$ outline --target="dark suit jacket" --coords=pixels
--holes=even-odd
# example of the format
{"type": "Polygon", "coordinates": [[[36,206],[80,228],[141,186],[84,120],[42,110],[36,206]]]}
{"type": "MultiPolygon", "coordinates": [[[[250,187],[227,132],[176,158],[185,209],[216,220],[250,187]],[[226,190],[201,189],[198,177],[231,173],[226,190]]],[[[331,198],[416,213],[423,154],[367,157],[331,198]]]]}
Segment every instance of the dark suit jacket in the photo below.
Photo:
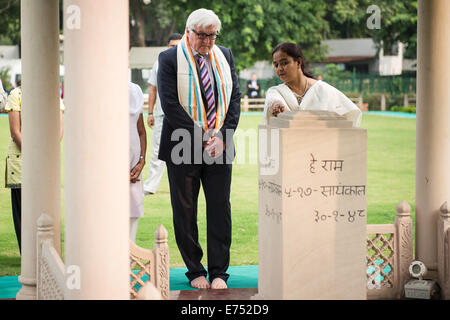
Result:
{"type": "Polygon", "coordinates": [[[249,98],[259,98],[260,96],[260,91],[261,87],[259,82],[260,81],[256,80],[257,87],[258,85],[258,90],[254,88],[248,88],[248,86],[252,84],[252,81],[250,79],[247,83],[247,95],[249,98]],[[252,97],[251,93],[254,91],[258,93],[257,94],[255,97],[252,97]]]}
{"type": "MultiPolygon", "coordinates": [[[[159,65],[157,77],[158,89],[161,105],[165,115],[163,122],[159,152],[159,159],[168,162],[173,163],[171,156],[172,150],[179,144],[181,140],[171,141],[172,133],[177,129],[185,129],[190,134],[190,163],[198,163],[198,159],[201,159],[203,152],[202,144],[203,129],[200,133],[200,131],[188,114],[180,104],[178,99],[177,80],[177,46],[159,53],[159,65]],[[194,127],[197,127],[196,133],[194,135],[194,127]]],[[[223,162],[234,158],[234,144],[231,133],[236,129],[240,115],[240,105],[241,95],[233,57],[230,49],[219,46],[230,66],[231,73],[233,84],[230,103],[223,125],[220,131],[227,148],[224,153],[223,162]],[[234,130],[232,131],[228,130],[228,137],[226,133],[228,128],[234,130]]],[[[175,151],[179,154],[179,146],[175,151]]],[[[217,87],[215,91],[217,94],[217,87]]]]}

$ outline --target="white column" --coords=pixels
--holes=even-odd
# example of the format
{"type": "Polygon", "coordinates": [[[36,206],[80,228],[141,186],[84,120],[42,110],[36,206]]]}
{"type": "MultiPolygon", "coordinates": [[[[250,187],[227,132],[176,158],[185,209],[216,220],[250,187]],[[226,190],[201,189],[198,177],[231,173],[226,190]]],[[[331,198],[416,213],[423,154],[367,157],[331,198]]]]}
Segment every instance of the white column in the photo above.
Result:
{"type": "Polygon", "coordinates": [[[66,106],[65,121],[65,257],[66,267],[73,271],[65,277],[71,285],[65,288],[65,299],[129,299],[129,150],[128,65],[128,0],[64,0],[65,102],[66,106]]]}
{"type": "Polygon", "coordinates": [[[449,88],[450,78],[450,0],[419,0],[418,7],[418,30],[417,97],[416,164],[416,234],[416,258],[424,262],[429,270],[436,270],[437,258],[437,240],[436,230],[440,207],[450,196],[450,128],[449,124],[450,114],[450,92],[449,88]]]}
{"type": "Polygon", "coordinates": [[[36,243],[37,221],[42,212],[46,212],[54,222],[54,242],[56,250],[60,252],[60,168],[59,127],[59,0],[21,0],[22,82],[22,137],[23,141],[22,148],[22,244],[21,275],[18,280],[22,283],[22,288],[17,295],[16,299],[36,299],[36,243]]]}

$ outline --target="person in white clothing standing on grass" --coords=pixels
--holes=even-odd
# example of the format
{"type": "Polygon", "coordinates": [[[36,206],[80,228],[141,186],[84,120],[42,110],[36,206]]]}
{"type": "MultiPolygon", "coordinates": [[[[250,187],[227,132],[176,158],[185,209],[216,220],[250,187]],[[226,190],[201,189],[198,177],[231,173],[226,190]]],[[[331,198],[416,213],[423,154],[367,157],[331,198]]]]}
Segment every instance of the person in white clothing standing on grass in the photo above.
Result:
{"type": "MultiPolygon", "coordinates": [[[[153,127],[152,142],[152,150],[149,167],[149,175],[143,186],[145,196],[146,195],[153,194],[158,190],[165,166],[165,162],[158,159],[159,146],[161,137],[161,133],[164,115],[164,114],[161,108],[160,101],[157,91],[157,81],[158,61],[156,61],[151,71],[149,81],[150,84],[148,106],[148,116],[147,121],[149,128],[153,127]]],[[[182,38],[181,34],[175,33],[170,35],[168,41],[168,48],[176,46],[182,38]]]]}
{"type": "Polygon", "coordinates": [[[145,165],[146,144],[146,135],[145,126],[143,118],[143,111],[144,97],[141,89],[136,83],[128,82],[129,96],[130,131],[130,239],[135,243],[139,218],[144,217],[144,197],[142,191],[142,171],[145,165]]]}

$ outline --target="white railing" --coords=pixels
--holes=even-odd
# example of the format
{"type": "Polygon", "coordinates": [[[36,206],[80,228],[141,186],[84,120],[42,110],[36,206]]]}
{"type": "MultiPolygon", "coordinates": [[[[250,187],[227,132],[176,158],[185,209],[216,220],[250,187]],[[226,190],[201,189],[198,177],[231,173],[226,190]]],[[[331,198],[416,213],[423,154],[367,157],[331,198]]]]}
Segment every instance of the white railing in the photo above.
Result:
{"type": "Polygon", "coordinates": [[[441,293],[442,299],[450,300],[450,211],[446,201],[440,208],[440,216],[438,219],[437,233],[438,259],[438,278],[441,289],[441,293]]]}
{"type": "Polygon", "coordinates": [[[65,267],[58,253],[55,249],[53,243],[53,226],[51,217],[43,213],[37,221],[37,300],[64,300],[65,273],[65,267]]]}
{"type": "Polygon", "coordinates": [[[170,288],[169,281],[169,260],[168,233],[162,224],[159,226],[155,232],[155,242],[154,249],[150,250],[137,246],[134,242],[130,240],[130,266],[131,270],[130,275],[132,279],[130,286],[130,294],[132,300],[138,298],[139,290],[146,285],[146,279],[143,277],[148,277],[148,281],[154,285],[160,292],[162,299],[168,300],[170,288]],[[139,270],[132,271],[137,268],[139,270]]]}
{"type": "MultiPolygon", "coordinates": [[[[168,233],[164,226],[160,225],[155,232],[155,245],[153,250],[142,248],[130,241],[130,293],[132,299],[155,299],[159,297],[163,299],[169,299],[169,248],[167,243],[168,233]],[[147,275],[149,280],[148,283],[141,277],[147,275]],[[139,292],[142,287],[146,287],[145,292],[139,292]],[[136,273],[132,270],[137,268],[139,269],[136,273]]],[[[37,221],[37,300],[63,300],[66,280],[65,275],[65,266],[57,251],[55,250],[53,242],[53,226],[52,219],[47,214],[43,213],[37,221]]]]}
{"type": "Polygon", "coordinates": [[[253,109],[264,110],[265,98],[249,98],[246,94],[241,100],[241,110],[245,112],[250,111],[248,110],[253,109]]]}

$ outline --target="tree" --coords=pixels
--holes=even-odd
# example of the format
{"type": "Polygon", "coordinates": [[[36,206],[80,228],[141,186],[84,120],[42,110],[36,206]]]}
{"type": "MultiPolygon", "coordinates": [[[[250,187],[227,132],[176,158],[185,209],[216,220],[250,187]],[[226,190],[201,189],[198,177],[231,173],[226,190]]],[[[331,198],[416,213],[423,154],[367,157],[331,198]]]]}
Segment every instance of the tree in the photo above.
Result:
{"type": "MultiPolygon", "coordinates": [[[[328,26],[324,19],[325,11],[325,0],[319,0],[300,1],[294,0],[280,0],[276,2],[268,0],[223,0],[212,2],[207,8],[212,10],[220,17],[222,24],[222,29],[216,43],[232,49],[237,70],[251,67],[258,60],[270,60],[272,48],[282,41],[290,41],[300,44],[304,50],[307,61],[320,60],[321,54],[319,47],[323,32],[328,26]]],[[[184,8],[188,13],[203,6],[200,1],[186,0],[184,8]]],[[[182,20],[183,28],[187,17],[182,20]]],[[[178,28],[182,27],[177,23],[178,28]]]]}
{"type": "MultiPolygon", "coordinates": [[[[145,4],[142,0],[130,0],[129,13],[130,11],[130,22],[129,26],[130,38],[130,47],[161,46],[167,45],[167,40],[170,35],[175,32],[176,23],[180,18],[184,12],[183,7],[187,4],[182,1],[180,7],[179,1],[171,0],[152,0],[149,4],[145,4]]],[[[142,87],[146,87],[143,79],[141,70],[132,70],[132,81],[138,84],[142,87]]]]}
{"type": "MultiPolygon", "coordinates": [[[[298,1],[294,0],[281,0],[276,2],[268,0],[217,0],[205,6],[204,1],[194,0],[153,0],[147,7],[139,0],[130,0],[130,15],[135,21],[135,27],[130,28],[131,33],[139,33],[138,39],[142,39],[141,32],[142,25],[145,24],[145,43],[153,45],[165,45],[168,37],[174,31],[184,33],[186,20],[189,13],[201,7],[205,7],[214,11],[222,21],[222,29],[216,43],[231,48],[234,54],[237,71],[250,67],[258,60],[270,60],[273,47],[283,41],[290,41],[298,43],[304,48],[304,52],[307,61],[319,61],[322,55],[319,45],[324,31],[328,29],[328,25],[324,18],[326,11],[325,0],[298,1]]],[[[142,40],[134,41],[135,35],[130,34],[131,45],[137,45],[142,46],[142,40]]]]}
{"type": "Polygon", "coordinates": [[[8,92],[12,89],[9,72],[11,68],[9,67],[4,67],[0,68],[0,80],[2,83],[4,90],[8,92]]]}
{"type": "Polygon", "coordinates": [[[129,0],[130,12],[129,26],[130,38],[130,47],[145,47],[145,16],[144,5],[142,0],[129,0]]]}
{"type": "Polygon", "coordinates": [[[1,32],[0,39],[0,43],[12,45],[20,45],[20,0],[0,0],[0,28],[1,32]]]}
{"type": "Polygon", "coordinates": [[[415,58],[417,46],[417,0],[327,0],[327,7],[326,18],[330,27],[330,31],[325,34],[325,38],[350,38],[371,37],[379,47],[383,41],[384,52],[388,54],[398,41],[404,42],[407,46],[405,57],[415,58]],[[367,26],[367,21],[372,14],[366,11],[371,5],[375,5],[379,8],[380,28],[369,29],[367,26]]]}
{"type": "MultiPolygon", "coordinates": [[[[198,0],[153,0],[147,5],[141,0],[130,0],[130,46],[166,46],[168,36],[174,32],[184,33],[185,24],[188,14],[197,8],[206,7],[217,13],[222,22],[222,31],[217,43],[233,49],[237,71],[250,67],[258,60],[270,60],[272,47],[283,41],[291,41],[301,45],[307,61],[314,62],[322,60],[325,56],[324,49],[320,47],[320,40],[327,38],[342,38],[371,37],[379,46],[383,40],[385,53],[389,53],[391,48],[398,40],[408,45],[404,56],[413,58],[416,56],[417,40],[417,0],[281,0],[277,1],[265,0],[218,0],[208,3],[198,0]],[[381,25],[379,29],[368,30],[366,23],[370,15],[366,11],[372,3],[380,8],[381,25]]],[[[0,41],[6,44],[20,44],[20,0],[0,0],[0,29],[2,33],[0,41]]],[[[142,82],[139,78],[132,81],[142,82]]]]}
{"type": "MultiPolygon", "coordinates": [[[[325,13],[325,4],[323,0],[307,1],[298,1],[284,0],[279,2],[265,1],[253,1],[253,7],[248,7],[249,13],[245,13],[235,21],[243,21],[244,25],[242,29],[242,33],[237,37],[233,37],[233,32],[225,35],[230,46],[238,49],[237,57],[241,60],[237,69],[251,66],[256,60],[266,60],[271,59],[271,51],[280,42],[288,41],[300,44],[303,49],[306,61],[313,61],[321,59],[320,48],[320,42],[322,38],[323,31],[327,29],[328,25],[323,18],[325,13]]],[[[232,27],[231,24],[224,27],[232,27]]]]}
{"type": "Polygon", "coordinates": [[[348,71],[346,71],[339,67],[338,65],[330,63],[331,64],[327,64],[323,70],[316,68],[315,67],[314,74],[321,74],[323,78],[324,81],[329,82],[333,82],[338,80],[347,79],[351,79],[352,77],[352,73],[348,71]]]}
{"type": "Polygon", "coordinates": [[[167,45],[167,40],[171,33],[178,32],[183,33],[186,15],[187,1],[163,0],[153,0],[148,4],[144,4],[142,0],[130,0],[130,46],[163,46],[167,45]]]}
{"type": "Polygon", "coordinates": [[[383,42],[385,54],[399,41],[407,45],[405,53],[405,57],[415,58],[417,50],[417,0],[379,0],[381,11],[381,28],[375,31],[372,36],[377,43],[383,42]]]}

